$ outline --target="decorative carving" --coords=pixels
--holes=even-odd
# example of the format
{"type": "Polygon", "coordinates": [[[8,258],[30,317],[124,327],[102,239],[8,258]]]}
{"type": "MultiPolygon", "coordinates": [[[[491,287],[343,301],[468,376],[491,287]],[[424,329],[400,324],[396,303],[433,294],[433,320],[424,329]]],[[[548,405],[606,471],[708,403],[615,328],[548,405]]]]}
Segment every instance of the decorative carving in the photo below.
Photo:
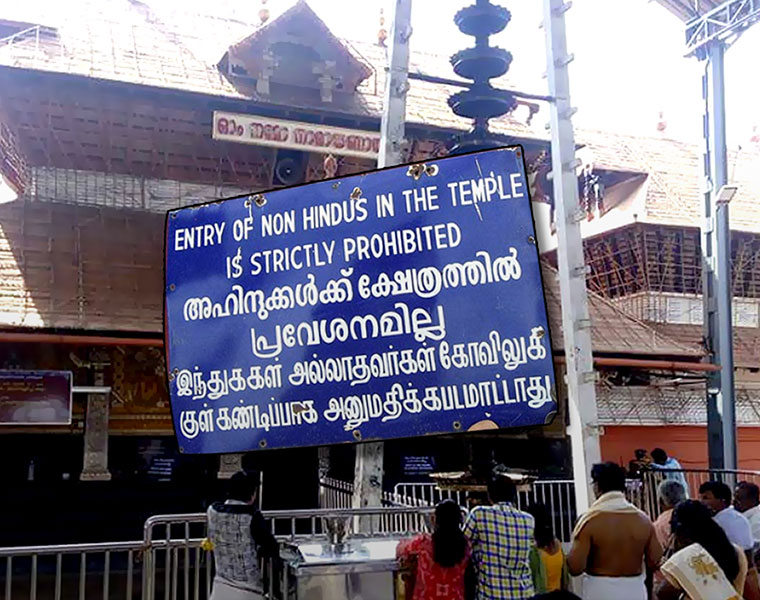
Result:
{"type": "Polygon", "coordinates": [[[112,407],[114,415],[133,414],[167,414],[168,402],[168,394],[165,377],[165,361],[162,352],[156,348],[125,348],[119,347],[112,351],[111,383],[113,400],[112,407]]]}
{"type": "Polygon", "coordinates": [[[329,179],[335,177],[338,169],[338,162],[332,154],[329,154],[325,156],[323,164],[324,172],[324,178],[329,179]]]}
{"type": "Polygon", "coordinates": [[[336,64],[334,61],[325,61],[314,66],[312,70],[313,73],[320,76],[317,79],[320,86],[320,93],[322,102],[328,103],[333,101],[333,92],[336,86],[338,79],[335,74],[336,64]]]}
{"type": "Polygon", "coordinates": [[[379,28],[377,37],[378,39],[378,45],[385,47],[388,33],[385,27],[385,22],[384,11],[382,7],[380,10],[380,17],[379,22],[380,28],[379,28]]]}
{"type": "Polygon", "coordinates": [[[233,84],[245,86],[251,83],[233,77],[237,74],[257,79],[257,93],[268,96],[270,80],[285,85],[303,87],[316,87],[316,77],[308,78],[313,63],[332,63],[339,66],[337,79],[333,73],[329,73],[319,85],[323,85],[323,98],[325,102],[331,101],[333,88],[352,92],[374,72],[367,64],[357,58],[343,42],[333,35],[306,2],[299,1],[275,19],[267,22],[266,26],[258,28],[247,37],[230,48],[220,64],[234,66],[228,73],[232,78],[233,84]],[[273,57],[265,58],[271,49],[275,50],[282,65],[273,64],[273,57]]]}
{"type": "MultiPolygon", "coordinates": [[[[90,349],[89,356],[90,366],[96,370],[96,378],[99,372],[102,377],[102,369],[111,365],[111,359],[110,354],[107,349],[98,347],[90,349]]],[[[98,386],[103,384],[94,384],[98,386]]]]}
{"type": "Polygon", "coordinates": [[[261,0],[261,7],[259,11],[259,18],[262,25],[266,23],[269,19],[270,15],[270,11],[266,6],[268,0],[261,0]]]}
{"type": "Polygon", "coordinates": [[[268,49],[263,55],[261,61],[262,65],[259,73],[256,79],[256,92],[264,96],[270,95],[270,79],[279,64],[279,62],[271,49],[268,49]]]}
{"type": "Polygon", "coordinates": [[[220,479],[228,479],[232,477],[232,475],[242,469],[242,454],[221,454],[220,459],[219,470],[216,476],[220,479]]]}

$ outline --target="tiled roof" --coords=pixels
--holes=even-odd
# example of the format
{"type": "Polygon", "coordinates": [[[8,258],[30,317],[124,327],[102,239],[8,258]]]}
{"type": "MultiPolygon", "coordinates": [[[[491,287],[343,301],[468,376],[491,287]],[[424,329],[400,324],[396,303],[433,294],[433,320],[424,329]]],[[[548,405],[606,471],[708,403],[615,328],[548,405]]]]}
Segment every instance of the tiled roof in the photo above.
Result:
{"type": "MultiPolygon", "coordinates": [[[[124,209],[76,206],[57,203],[17,201],[0,205],[0,326],[162,332],[163,248],[163,215],[124,209]]],[[[610,354],[660,355],[698,357],[701,352],[692,345],[676,342],[624,313],[602,298],[591,293],[590,308],[593,325],[592,334],[595,352],[610,354]]],[[[554,349],[561,350],[563,346],[558,283],[555,269],[543,264],[545,289],[554,349]]]]}
{"type": "MultiPolygon", "coordinates": [[[[96,78],[194,92],[225,98],[267,101],[251,92],[246,96],[218,71],[217,64],[229,47],[257,30],[253,7],[235,0],[221,0],[211,9],[196,1],[192,9],[176,4],[155,2],[150,5],[134,0],[78,0],[76,10],[70,6],[55,17],[37,0],[20,3],[5,3],[0,11],[0,18],[55,26],[61,39],[38,39],[33,34],[12,45],[0,41],[0,65],[74,74],[96,78]]],[[[697,227],[701,220],[702,151],[700,146],[661,137],[637,137],[614,133],[582,130],[577,132],[577,141],[592,148],[597,169],[647,173],[645,204],[637,220],[659,224],[697,227]]],[[[760,234],[760,150],[756,144],[729,154],[729,179],[740,187],[731,207],[731,228],[760,234]]],[[[371,68],[373,74],[360,85],[357,93],[344,105],[306,104],[299,108],[328,109],[380,120],[388,49],[369,42],[344,42],[354,56],[371,68]]],[[[407,113],[408,123],[461,131],[469,130],[470,122],[453,114],[445,100],[455,90],[447,86],[413,80],[408,94],[407,113]]],[[[547,131],[529,125],[512,115],[491,121],[494,132],[526,139],[548,139],[547,131]]],[[[447,57],[412,52],[410,71],[455,78],[447,57]]],[[[498,81],[503,87],[518,87],[506,77],[498,81]]]]}
{"type": "MultiPolygon", "coordinates": [[[[578,142],[587,146],[593,151],[595,168],[648,174],[644,212],[637,215],[638,220],[654,224],[699,227],[702,221],[703,195],[700,183],[705,180],[702,168],[702,148],[697,145],[665,138],[634,136],[605,132],[584,130],[577,133],[578,142]]],[[[728,162],[729,182],[739,187],[738,191],[730,206],[731,227],[735,230],[760,233],[760,146],[751,144],[740,150],[729,151],[728,162]]]]}
{"type": "MultiPolygon", "coordinates": [[[[733,346],[734,362],[736,367],[751,368],[760,368],[760,329],[752,327],[733,327],[733,346]]],[[[676,324],[652,324],[659,331],[682,344],[700,344],[703,336],[702,326],[698,325],[676,324]]]]}
{"type": "MultiPolygon", "coordinates": [[[[704,383],[698,384],[676,386],[638,386],[609,388],[598,386],[596,392],[599,424],[604,425],[704,425],[707,421],[704,383]]],[[[736,420],[739,425],[757,425],[760,406],[760,389],[756,386],[737,385],[736,394],[736,420]]]]}
{"type": "MultiPolygon", "coordinates": [[[[57,28],[60,40],[39,40],[33,35],[11,43],[0,41],[0,65],[45,71],[74,74],[99,79],[194,92],[221,97],[266,101],[254,94],[244,95],[221,74],[217,65],[229,47],[251,34],[258,26],[233,17],[225,18],[209,14],[191,14],[176,8],[169,18],[161,19],[150,7],[135,0],[78,0],[61,18],[45,18],[45,23],[57,28]]],[[[387,61],[386,48],[367,42],[344,41],[356,58],[369,66],[373,74],[360,85],[357,93],[346,106],[318,104],[300,106],[320,110],[337,110],[354,115],[380,119],[387,61]]],[[[447,97],[455,90],[449,87],[415,80],[411,81],[407,101],[407,122],[462,131],[469,130],[471,122],[453,114],[446,103],[447,97]]],[[[494,132],[525,138],[548,138],[545,131],[538,132],[511,115],[491,121],[494,132]]],[[[447,59],[426,54],[412,53],[411,71],[420,67],[426,74],[455,78],[447,59]]],[[[31,21],[40,17],[36,0],[29,0],[29,7],[1,7],[0,18],[31,21]]],[[[508,80],[500,79],[499,85],[509,85],[508,80]]]]}
{"type": "MultiPolygon", "coordinates": [[[[234,88],[223,78],[216,68],[195,56],[173,36],[167,34],[157,25],[149,22],[136,4],[125,0],[103,2],[96,0],[81,0],[77,9],[72,6],[69,14],[46,18],[46,24],[57,28],[58,39],[44,38],[39,41],[36,35],[25,36],[15,41],[0,42],[0,64],[13,67],[72,74],[101,79],[222,95],[236,95],[234,88]]],[[[0,11],[0,18],[20,17],[25,7],[21,6],[12,7],[4,6],[0,11]]],[[[35,2],[29,2],[28,10],[34,15],[35,2]]]]}
{"type": "MultiPolygon", "coordinates": [[[[599,295],[588,292],[589,309],[592,325],[592,343],[594,353],[609,354],[623,354],[653,356],[675,356],[699,358],[703,353],[695,343],[677,341],[629,315],[599,295]]],[[[563,350],[564,346],[558,273],[555,268],[544,262],[542,268],[545,294],[553,346],[554,350],[563,350]]]]}
{"type": "Polygon", "coordinates": [[[16,201],[0,205],[0,326],[17,327],[158,332],[162,331],[163,249],[163,215],[139,211],[86,207],[54,203],[16,201]]]}

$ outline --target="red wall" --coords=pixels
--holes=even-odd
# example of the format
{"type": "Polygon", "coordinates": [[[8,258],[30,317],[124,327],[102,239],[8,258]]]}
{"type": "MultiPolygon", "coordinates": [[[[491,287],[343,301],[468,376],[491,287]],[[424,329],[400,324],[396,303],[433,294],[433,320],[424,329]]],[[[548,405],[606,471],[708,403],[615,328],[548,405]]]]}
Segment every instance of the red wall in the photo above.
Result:
{"type": "MultiPolygon", "coordinates": [[[[603,459],[625,465],[634,457],[634,449],[644,448],[650,451],[657,447],[661,447],[678,460],[684,468],[708,468],[706,427],[696,426],[604,426],[604,433],[601,437],[601,450],[603,459]]],[[[738,451],[739,469],[760,470],[760,427],[739,427],[738,432],[738,451]]]]}

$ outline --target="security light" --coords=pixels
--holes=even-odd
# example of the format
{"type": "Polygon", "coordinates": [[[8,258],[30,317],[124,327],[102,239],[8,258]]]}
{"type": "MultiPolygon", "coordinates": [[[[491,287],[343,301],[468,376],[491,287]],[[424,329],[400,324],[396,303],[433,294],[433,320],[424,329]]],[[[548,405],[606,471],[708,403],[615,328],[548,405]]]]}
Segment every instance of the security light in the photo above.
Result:
{"type": "Polygon", "coordinates": [[[738,190],[738,186],[723,185],[719,190],[716,197],[716,204],[726,204],[730,203],[733,198],[738,190]]]}

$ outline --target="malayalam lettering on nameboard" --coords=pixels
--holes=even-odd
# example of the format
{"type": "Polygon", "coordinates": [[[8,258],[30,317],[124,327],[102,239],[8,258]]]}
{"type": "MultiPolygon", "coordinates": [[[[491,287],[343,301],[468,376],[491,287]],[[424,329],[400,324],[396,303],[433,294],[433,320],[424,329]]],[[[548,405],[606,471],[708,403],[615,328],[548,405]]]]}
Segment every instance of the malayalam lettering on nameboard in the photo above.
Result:
{"type": "Polygon", "coordinates": [[[422,165],[402,166],[169,211],[166,224],[165,323],[168,376],[174,425],[179,446],[185,453],[232,453],[254,449],[308,446],[546,424],[556,415],[554,375],[538,252],[521,148],[511,147],[439,159],[422,165]]]}
{"type": "Polygon", "coordinates": [[[0,370],[0,425],[71,425],[72,416],[73,373],[67,371],[26,371],[0,370]]]}

